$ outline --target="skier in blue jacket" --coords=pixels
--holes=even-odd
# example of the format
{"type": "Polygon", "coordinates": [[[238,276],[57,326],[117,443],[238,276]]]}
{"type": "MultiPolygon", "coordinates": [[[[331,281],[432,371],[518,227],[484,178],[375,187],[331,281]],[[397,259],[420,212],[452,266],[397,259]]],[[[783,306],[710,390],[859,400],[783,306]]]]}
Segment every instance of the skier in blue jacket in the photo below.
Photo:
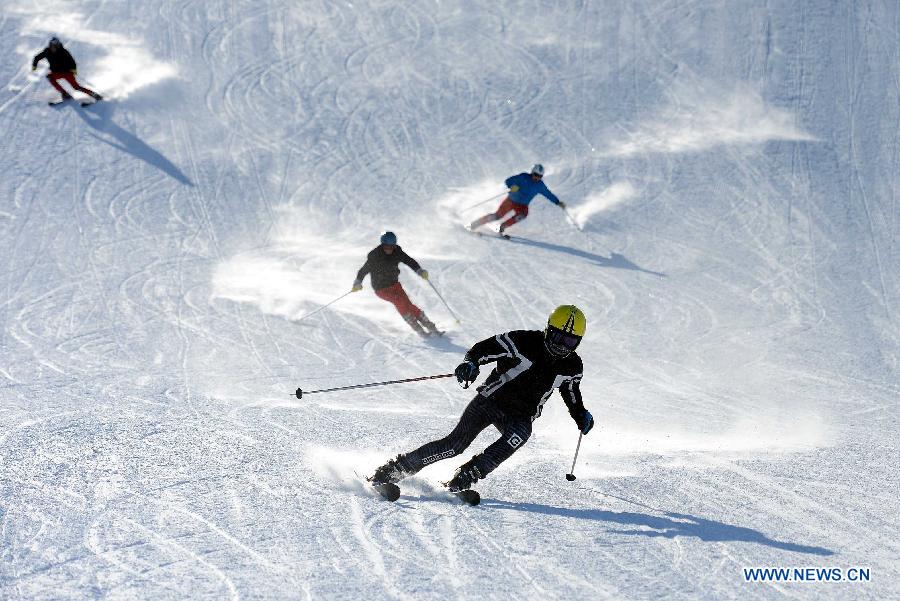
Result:
{"type": "Polygon", "coordinates": [[[501,219],[511,211],[515,213],[500,225],[499,231],[502,236],[505,230],[512,225],[526,218],[528,213],[528,206],[537,194],[541,194],[554,204],[564,209],[566,205],[555,196],[547,187],[542,180],[545,168],[540,164],[535,164],[530,173],[523,172],[508,178],[505,183],[509,190],[509,194],[502,202],[496,211],[485,215],[470,224],[469,229],[473,230],[489,222],[501,219]]]}

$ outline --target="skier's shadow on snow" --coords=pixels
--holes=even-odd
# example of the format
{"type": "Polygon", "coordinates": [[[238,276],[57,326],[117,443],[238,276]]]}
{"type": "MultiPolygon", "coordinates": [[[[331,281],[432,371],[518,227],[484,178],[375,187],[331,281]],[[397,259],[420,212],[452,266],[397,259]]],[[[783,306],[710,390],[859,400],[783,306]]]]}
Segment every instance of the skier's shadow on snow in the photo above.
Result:
{"type": "Polygon", "coordinates": [[[625,269],[633,270],[661,277],[667,277],[666,274],[644,269],[635,264],[622,255],[617,253],[611,252],[609,258],[604,256],[561,245],[519,237],[511,237],[509,241],[515,243],[568,254],[580,258],[585,259],[601,267],[625,269]]]}
{"type": "Polygon", "coordinates": [[[449,335],[442,336],[426,338],[421,341],[424,345],[440,352],[454,354],[465,353],[468,349],[468,347],[463,347],[453,342],[449,335]]]}
{"type": "Polygon", "coordinates": [[[428,345],[441,352],[454,354],[465,353],[468,349],[468,347],[463,347],[453,342],[447,335],[435,338],[433,338],[428,340],[428,345]]]}
{"type": "Polygon", "coordinates": [[[164,156],[141,140],[112,121],[115,103],[103,101],[97,104],[86,107],[77,107],[74,102],[68,103],[75,107],[75,112],[92,128],[101,135],[92,134],[97,139],[150,164],[184,185],[193,186],[193,182],[179,169],[164,156]]]}
{"type": "Polygon", "coordinates": [[[692,515],[669,512],[657,515],[627,512],[616,512],[594,509],[573,509],[530,503],[514,503],[498,500],[490,500],[484,499],[481,505],[485,507],[512,510],[590,520],[637,527],[641,529],[610,529],[609,533],[656,538],[694,537],[707,542],[744,542],[760,544],[787,551],[825,556],[835,555],[833,551],[825,548],[775,540],[756,530],[697,517],[692,515]]]}

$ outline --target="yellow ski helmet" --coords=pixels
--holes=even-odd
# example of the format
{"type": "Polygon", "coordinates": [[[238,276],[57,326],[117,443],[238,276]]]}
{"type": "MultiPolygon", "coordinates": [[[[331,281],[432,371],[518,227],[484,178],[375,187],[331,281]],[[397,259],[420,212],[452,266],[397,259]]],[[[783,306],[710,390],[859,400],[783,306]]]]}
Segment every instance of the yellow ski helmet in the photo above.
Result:
{"type": "Polygon", "coordinates": [[[552,354],[559,356],[565,356],[576,349],[585,333],[586,327],[586,319],[582,311],[573,305],[561,305],[556,308],[549,317],[545,331],[545,345],[552,354]]]}

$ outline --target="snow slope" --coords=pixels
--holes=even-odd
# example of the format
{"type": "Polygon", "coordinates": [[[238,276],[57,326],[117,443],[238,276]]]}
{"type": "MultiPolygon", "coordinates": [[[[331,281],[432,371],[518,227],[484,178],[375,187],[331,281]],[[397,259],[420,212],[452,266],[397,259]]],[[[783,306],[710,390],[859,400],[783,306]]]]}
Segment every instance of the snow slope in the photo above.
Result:
{"type": "MultiPolygon", "coordinates": [[[[0,597],[7,599],[318,599],[507,599],[886,598],[900,596],[900,480],[897,469],[900,331],[897,195],[900,190],[900,10],[895,2],[422,2],[1,0],[0,144],[0,597]],[[445,460],[406,482],[402,499],[393,505],[368,495],[358,479],[389,457],[449,432],[471,395],[448,379],[293,399],[292,391],[450,372],[471,343],[503,330],[540,327],[554,305],[573,302],[588,315],[583,393],[599,425],[582,443],[574,483],[566,480],[578,434],[557,396],[549,402],[526,446],[478,486],[485,501],[475,509],[449,502],[438,487],[463,459],[445,460]],[[461,319],[459,326],[428,285],[404,270],[405,287],[449,337],[424,343],[368,287],[301,322],[300,318],[346,292],[366,253],[386,228],[432,273],[432,281],[461,319]],[[581,231],[539,197],[515,242],[474,238],[457,226],[492,208],[504,179],[539,160],[547,166],[546,184],[568,203],[581,231]],[[61,37],[79,62],[79,78],[111,99],[93,108],[46,106],[53,90],[28,65],[52,33],[61,37]],[[746,583],[742,567],[869,567],[871,582],[746,583]]],[[[497,435],[487,431],[472,446],[473,454],[497,435]]]]}

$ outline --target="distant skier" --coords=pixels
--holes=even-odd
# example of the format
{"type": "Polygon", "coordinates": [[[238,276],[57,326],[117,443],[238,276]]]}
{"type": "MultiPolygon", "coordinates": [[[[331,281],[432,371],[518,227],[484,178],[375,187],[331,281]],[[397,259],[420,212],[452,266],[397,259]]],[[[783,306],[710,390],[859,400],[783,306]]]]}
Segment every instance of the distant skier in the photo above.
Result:
{"type": "Polygon", "coordinates": [[[103,99],[101,95],[80,85],[76,80],[77,66],[72,56],[63,46],[58,37],[51,37],[47,47],[33,58],[32,65],[32,71],[36,70],[38,62],[44,58],[48,61],[50,70],[47,77],[53,87],[62,94],[60,102],[69,101],[72,97],[58,82],[59,78],[67,81],[71,87],[92,97],[98,101],[103,99]]]}
{"type": "Polygon", "coordinates": [[[514,214],[500,225],[499,231],[502,236],[506,229],[516,223],[526,218],[528,214],[528,206],[537,194],[541,194],[554,204],[565,210],[566,204],[558,199],[547,187],[542,180],[544,173],[544,167],[540,164],[535,164],[530,173],[523,172],[508,178],[505,182],[509,192],[496,211],[485,215],[470,224],[469,229],[473,230],[489,222],[501,219],[512,210],[514,214]]]}
{"type": "Polygon", "coordinates": [[[594,420],[583,404],[580,390],[583,368],[581,359],[575,351],[585,334],[586,322],[584,314],[574,305],[561,305],[552,312],[544,330],[520,330],[503,333],[476,343],[465,355],[464,360],[455,370],[456,378],[466,387],[478,377],[480,365],[492,362],[498,363],[464,411],[459,422],[449,435],[389,461],[377,469],[369,481],[374,485],[393,484],[433,463],[462,453],[484,429],[493,424],[501,433],[500,438],[459,467],[447,486],[451,492],[466,490],[495,469],[523,445],[532,434],[532,423],[541,413],[543,405],[557,387],[578,429],[585,435],[593,428],[594,420]]]}
{"type": "Polygon", "coordinates": [[[352,293],[361,290],[364,277],[370,273],[372,286],[377,296],[393,304],[412,329],[422,336],[437,335],[442,334],[427,317],[422,310],[411,302],[399,281],[399,263],[404,263],[424,279],[428,280],[428,272],[420,267],[417,261],[408,256],[397,243],[397,237],[393,232],[387,231],[380,237],[380,245],[368,253],[366,262],[360,269],[352,286],[352,293]]]}

